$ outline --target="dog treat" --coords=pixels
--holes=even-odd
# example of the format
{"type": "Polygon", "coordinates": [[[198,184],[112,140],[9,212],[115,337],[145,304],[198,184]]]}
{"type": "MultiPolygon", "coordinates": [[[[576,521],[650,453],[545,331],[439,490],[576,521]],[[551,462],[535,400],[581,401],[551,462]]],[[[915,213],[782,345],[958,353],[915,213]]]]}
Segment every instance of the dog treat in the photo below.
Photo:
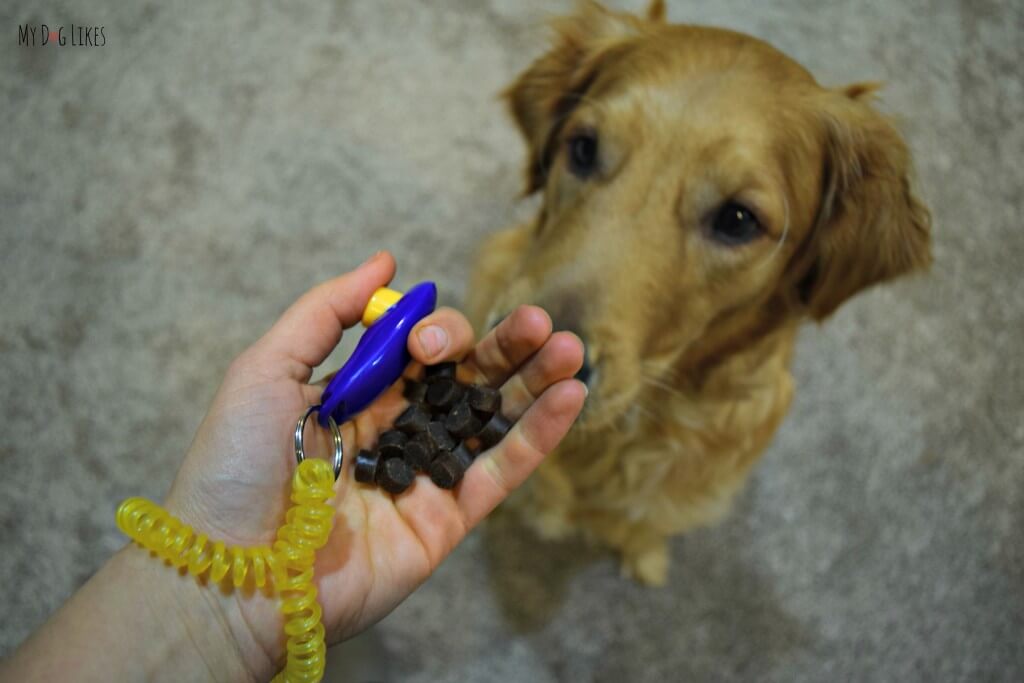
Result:
{"type": "Polygon", "coordinates": [[[408,440],[408,436],[404,433],[396,430],[389,430],[382,433],[378,439],[377,450],[381,458],[384,460],[395,458],[401,458],[404,456],[405,446],[408,440]]]}
{"type": "Polygon", "coordinates": [[[426,402],[434,412],[446,412],[455,406],[462,397],[465,391],[462,386],[450,378],[441,377],[435,379],[430,383],[426,395],[426,402]]]}
{"type": "Polygon", "coordinates": [[[425,440],[421,438],[422,434],[408,441],[405,446],[404,458],[407,464],[415,471],[425,472],[429,470],[430,463],[434,456],[434,452],[430,449],[425,440]]]}
{"type": "Polygon", "coordinates": [[[424,381],[429,384],[438,379],[449,379],[454,380],[456,376],[456,363],[451,361],[425,367],[425,376],[424,381]]]}
{"type": "Polygon", "coordinates": [[[413,403],[404,412],[397,417],[393,425],[395,429],[411,436],[426,431],[430,421],[430,415],[421,405],[413,403]]]}
{"type": "Polygon", "coordinates": [[[432,459],[436,456],[437,446],[433,437],[426,430],[410,438],[406,445],[407,449],[410,444],[415,443],[421,445],[428,455],[428,459],[432,459]]]}
{"type": "Polygon", "coordinates": [[[477,453],[464,443],[452,451],[452,457],[457,463],[465,469],[467,469],[471,466],[477,455],[477,453]]]}
{"type": "Polygon", "coordinates": [[[456,445],[456,443],[441,421],[431,421],[425,434],[432,452],[443,450],[452,450],[456,445]]]}
{"type": "Polygon", "coordinates": [[[429,473],[431,479],[439,488],[446,489],[453,489],[457,484],[461,478],[461,474],[457,464],[452,459],[450,453],[446,453],[443,457],[438,457],[431,465],[429,473]]]}
{"type": "Polygon", "coordinates": [[[499,411],[501,407],[501,394],[499,390],[484,386],[475,385],[468,388],[467,400],[471,408],[478,413],[484,415],[488,418],[499,411]]]}
{"type": "Polygon", "coordinates": [[[357,482],[375,484],[396,496],[412,486],[417,472],[425,472],[438,487],[449,489],[457,486],[481,449],[487,449],[498,443],[511,428],[512,422],[500,412],[502,401],[500,391],[486,386],[464,385],[456,381],[456,365],[453,361],[426,367],[424,381],[404,379],[403,395],[410,404],[395,420],[392,428],[381,433],[375,449],[359,451],[355,458],[354,473],[357,482]]]}
{"type": "Polygon", "coordinates": [[[381,460],[376,452],[363,449],[357,455],[354,464],[354,476],[357,482],[364,483],[374,483],[376,476],[381,460]]]}
{"type": "Polygon", "coordinates": [[[497,411],[483,427],[477,435],[484,449],[489,448],[497,444],[508,432],[513,424],[501,413],[497,411]]]}
{"type": "Polygon", "coordinates": [[[455,487],[463,477],[466,471],[473,462],[474,455],[465,444],[460,444],[455,450],[442,454],[431,463],[430,472],[431,479],[439,488],[450,489],[455,487]]]}
{"type": "Polygon", "coordinates": [[[408,435],[395,429],[390,429],[381,433],[378,440],[378,447],[391,444],[404,445],[409,439],[408,435]]]}
{"type": "Polygon", "coordinates": [[[400,494],[412,485],[415,478],[415,472],[402,458],[392,458],[383,462],[377,474],[376,480],[380,487],[392,494],[400,494]]]}
{"type": "Polygon", "coordinates": [[[416,380],[404,379],[405,385],[403,391],[403,396],[412,404],[425,402],[426,392],[428,387],[425,383],[414,381],[416,380]]]}
{"type": "Polygon", "coordinates": [[[473,436],[477,434],[484,425],[476,416],[467,400],[463,400],[455,406],[447,416],[443,426],[455,437],[459,439],[465,439],[473,436]]]}

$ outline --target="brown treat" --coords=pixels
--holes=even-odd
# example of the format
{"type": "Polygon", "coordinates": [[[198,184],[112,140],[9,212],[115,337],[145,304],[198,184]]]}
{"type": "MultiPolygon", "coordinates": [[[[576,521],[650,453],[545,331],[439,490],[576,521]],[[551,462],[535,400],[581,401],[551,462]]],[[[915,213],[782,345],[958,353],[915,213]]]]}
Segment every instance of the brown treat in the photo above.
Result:
{"type": "Polygon", "coordinates": [[[434,440],[426,430],[410,438],[406,445],[407,450],[412,443],[420,444],[428,455],[428,462],[436,456],[437,446],[434,440]]]}
{"type": "Polygon", "coordinates": [[[461,444],[452,452],[444,452],[435,459],[430,468],[430,478],[439,488],[452,489],[459,483],[472,463],[475,455],[465,444],[461,444]]]}
{"type": "Polygon", "coordinates": [[[434,454],[425,441],[418,436],[412,439],[406,444],[404,456],[405,462],[416,471],[424,472],[428,471],[430,463],[433,458],[434,454]]]}
{"type": "Polygon", "coordinates": [[[379,466],[382,461],[376,452],[363,449],[357,455],[354,464],[354,476],[357,482],[364,483],[373,483],[376,477],[377,471],[379,466]]]}
{"type": "Polygon", "coordinates": [[[467,401],[463,400],[454,407],[448,415],[444,423],[445,428],[455,437],[459,439],[464,439],[475,435],[483,427],[483,423],[478,419],[467,401]]]}
{"type": "Polygon", "coordinates": [[[399,458],[404,457],[405,445],[409,437],[405,434],[396,430],[389,430],[382,433],[378,439],[377,450],[383,460],[387,460],[393,458],[399,458]]]}
{"type": "Polygon", "coordinates": [[[464,473],[452,458],[450,452],[434,460],[430,467],[429,475],[434,484],[443,489],[453,489],[461,479],[464,473]]]}
{"type": "Polygon", "coordinates": [[[467,398],[469,405],[475,411],[489,418],[500,410],[502,397],[500,391],[490,387],[474,385],[469,388],[467,398]]]}
{"type": "Polygon", "coordinates": [[[452,452],[447,452],[435,459],[431,465],[429,474],[431,479],[439,488],[446,489],[453,489],[463,477],[466,469],[459,461],[452,452]]]}
{"type": "Polygon", "coordinates": [[[417,404],[412,404],[396,418],[393,426],[397,430],[411,436],[427,430],[426,429],[430,421],[430,414],[421,406],[417,404]]]}
{"type": "Polygon", "coordinates": [[[451,450],[457,445],[455,441],[445,428],[442,422],[438,421],[431,421],[427,430],[424,434],[428,440],[427,442],[430,448],[430,451],[436,455],[436,451],[443,450],[451,450]]]}
{"type": "Polygon", "coordinates": [[[389,445],[394,444],[399,445],[403,445],[408,441],[409,437],[404,433],[395,429],[390,429],[381,433],[378,439],[378,445],[389,445]]]}
{"type": "Polygon", "coordinates": [[[398,458],[392,458],[383,462],[377,474],[377,482],[381,488],[388,492],[396,495],[402,493],[413,483],[415,476],[413,469],[403,460],[398,458]]]}
{"type": "Polygon", "coordinates": [[[456,405],[465,391],[463,387],[453,380],[449,378],[438,378],[429,385],[426,395],[426,403],[436,412],[446,412],[456,405]]]}
{"type": "Polygon", "coordinates": [[[403,395],[411,404],[422,403],[425,401],[427,386],[425,383],[414,381],[416,380],[404,379],[405,385],[403,391],[403,395]]]}
{"type": "Polygon", "coordinates": [[[472,464],[477,455],[477,453],[464,443],[462,443],[450,453],[457,463],[465,469],[468,469],[472,464]]]}
{"type": "Polygon", "coordinates": [[[484,449],[491,448],[500,441],[511,428],[512,424],[502,413],[499,412],[494,414],[477,435],[484,449]]]}
{"type": "Polygon", "coordinates": [[[449,361],[425,367],[425,373],[424,382],[431,385],[435,380],[443,378],[454,380],[456,376],[456,362],[449,361]]]}

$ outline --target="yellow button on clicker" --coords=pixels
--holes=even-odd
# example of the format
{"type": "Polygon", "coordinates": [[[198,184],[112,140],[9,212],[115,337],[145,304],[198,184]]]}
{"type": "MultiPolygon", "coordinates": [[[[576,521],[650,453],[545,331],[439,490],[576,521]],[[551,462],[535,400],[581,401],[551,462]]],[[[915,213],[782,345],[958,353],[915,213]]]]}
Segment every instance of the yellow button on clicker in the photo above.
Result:
{"type": "Polygon", "coordinates": [[[366,327],[370,326],[389,309],[397,303],[403,295],[401,292],[387,288],[379,288],[373,294],[363,313],[362,324],[366,327]]]}

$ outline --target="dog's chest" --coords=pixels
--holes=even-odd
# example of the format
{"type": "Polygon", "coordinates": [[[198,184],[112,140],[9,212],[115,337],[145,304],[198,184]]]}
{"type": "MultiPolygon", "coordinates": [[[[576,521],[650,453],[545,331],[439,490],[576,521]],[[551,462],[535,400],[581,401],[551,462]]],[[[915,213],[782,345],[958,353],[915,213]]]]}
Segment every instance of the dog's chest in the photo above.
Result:
{"type": "Polygon", "coordinates": [[[749,385],[743,393],[732,397],[682,396],[667,404],[659,415],[641,415],[628,422],[625,429],[612,429],[589,433],[570,439],[549,458],[550,466],[559,468],[572,485],[576,507],[586,509],[616,510],[632,517],[666,516],[669,525],[689,507],[732,495],[753,463],[767,445],[788,409],[792,394],[792,380],[787,370],[773,374],[771,380],[749,385]]]}

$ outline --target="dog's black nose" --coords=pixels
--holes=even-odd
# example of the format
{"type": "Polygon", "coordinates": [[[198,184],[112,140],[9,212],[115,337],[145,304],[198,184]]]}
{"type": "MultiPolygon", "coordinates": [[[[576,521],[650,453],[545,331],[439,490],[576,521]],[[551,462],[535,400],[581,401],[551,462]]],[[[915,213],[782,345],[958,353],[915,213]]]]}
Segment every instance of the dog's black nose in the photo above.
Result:
{"type": "Polygon", "coordinates": [[[592,374],[592,369],[588,362],[585,359],[583,364],[578,372],[576,373],[575,378],[580,381],[589,386],[589,381],[592,374]]]}
{"type": "Polygon", "coordinates": [[[593,370],[589,360],[589,355],[587,352],[586,346],[584,343],[584,358],[582,366],[576,374],[574,378],[586,384],[589,388],[591,378],[593,373],[593,370]]]}

